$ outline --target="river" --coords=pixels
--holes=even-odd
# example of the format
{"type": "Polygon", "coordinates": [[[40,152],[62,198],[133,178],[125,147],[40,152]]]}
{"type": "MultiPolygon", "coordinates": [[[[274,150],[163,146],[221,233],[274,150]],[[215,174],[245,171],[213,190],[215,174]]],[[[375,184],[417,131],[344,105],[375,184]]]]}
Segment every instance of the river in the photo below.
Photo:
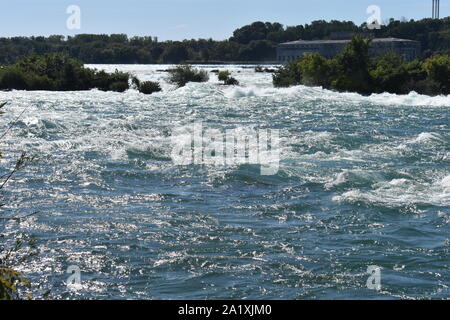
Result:
{"type": "Polygon", "coordinates": [[[1,222],[0,231],[9,235],[24,233],[35,236],[40,253],[21,269],[32,279],[37,296],[49,288],[51,298],[66,299],[349,299],[450,298],[450,96],[428,97],[413,93],[403,96],[384,94],[365,96],[301,86],[279,89],[273,88],[270,73],[255,73],[251,66],[201,66],[207,70],[228,69],[242,84],[237,87],[222,86],[212,72],[209,83],[191,83],[178,90],[166,82],[168,65],[98,65],[89,67],[133,72],[139,79],[161,81],[163,92],[145,96],[134,90],[123,93],[93,91],[79,92],[0,92],[0,101],[10,101],[6,114],[0,118],[1,128],[12,127],[1,143],[3,173],[23,151],[37,156],[8,185],[2,195],[7,199],[2,215],[38,213],[20,221],[1,222]],[[255,129],[279,131],[279,170],[271,175],[262,175],[259,164],[209,165],[196,164],[178,165],[172,159],[174,132],[200,122],[204,127],[222,131],[255,129]],[[380,286],[377,291],[367,286],[368,266],[377,266],[380,286]],[[71,265],[80,271],[80,285],[66,286],[67,270],[71,265]],[[25,109],[23,117],[15,119],[25,109]]]}

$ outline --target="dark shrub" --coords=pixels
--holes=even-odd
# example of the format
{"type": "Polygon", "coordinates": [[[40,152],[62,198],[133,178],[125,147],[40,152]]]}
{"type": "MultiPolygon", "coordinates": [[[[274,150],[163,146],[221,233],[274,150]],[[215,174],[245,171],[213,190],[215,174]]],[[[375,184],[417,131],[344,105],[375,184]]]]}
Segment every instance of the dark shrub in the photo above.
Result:
{"type": "Polygon", "coordinates": [[[130,75],[127,73],[120,72],[116,70],[113,74],[109,74],[104,71],[100,71],[95,73],[93,77],[92,86],[93,88],[97,88],[103,91],[111,91],[109,90],[115,91],[122,92],[130,88],[128,82],[130,75]]]}
{"type": "Polygon", "coordinates": [[[139,88],[141,84],[140,80],[137,77],[133,76],[132,79],[132,83],[136,89],[140,89],[139,88]]]}
{"type": "Polygon", "coordinates": [[[401,89],[402,93],[406,94],[411,92],[414,91],[420,94],[430,95],[431,96],[438,95],[442,93],[441,90],[439,83],[429,79],[417,80],[413,80],[411,79],[401,85],[401,89]]]}
{"type": "Polygon", "coordinates": [[[209,76],[207,72],[203,70],[196,69],[189,65],[182,65],[168,71],[170,75],[168,81],[171,83],[175,84],[179,87],[183,87],[189,82],[206,82],[209,80],[209,76]]]}
{"type": "Polygon", "coordinates": [[[254,70],[255,70],[256,73],[263,73],[264,71],[263,67],[258,65],[259,66],[256,66],[254,70]]]}
{"type": "Polygon", "coordinates": [[[145,81],[147,82],[142,82],[139,87],[139,92],[143,93],[144,94],[151,94],[156,92],[160,92],[162,90],[159,83],[150,81],[145,81]]]}
{"type": "Polygon", "coordinates": [[[53,81],[46,76],[36,76],[34,77],[30,77],[27,82],[28,84],[28,90],[54,90],[55,86],[55,85],[54,81],[53,81]]]}
{"type": "Polygon", "coordinates": [[[229,79],[231,75],[229,71],[222,71],[218,73],[218,77],[219,81],[224,81],[224,82],[228,80],[229,79]]]}
{"type": "Polygon", "coordinates": [[[275,87],[287,87],[301,84],[301,74],[296,62],[292,62],[280,68],[272,75],[273,79],[273,83],[275,87]]]}
{"type": "Polygon", "coordinates": [[[229,77],[225,82],[224,84],[227,85],[239,85],[239,81],[236,79],[232,77],[229,77]]]}
{"type": "Polygon", "coordinates": [[[112,83],[112,82],[109,76],[106,72],[102,70],[103,71],[96,72],[93,78],[93,86],[98,89],[104,91],[108,91],[109,87],[112,83]]]}
{"type": "Polygon", "coordinates": [[[239,85],[239,81],[232,77],[231,78],[231,73],[228,71],[227,70],[219,72],[218,77],[219,81],[223,81],[225,85],[239,85]]]}
{"type": "Polygon", "coordinates": [[[127,82],[114,82],[109,86],[109,90],[112,91],[119,92],[123,92],[129,89],[129,86],[127,82]]]}
{"type": "Polygon", "coordinates": [[[28,86],[25,74],[20,70],[14,67],[9,67],[2,69],[0,73],[0,89],[6,89],[8,90],[13,89],[20,90],[24,90],[28,89],[28,86]]]}

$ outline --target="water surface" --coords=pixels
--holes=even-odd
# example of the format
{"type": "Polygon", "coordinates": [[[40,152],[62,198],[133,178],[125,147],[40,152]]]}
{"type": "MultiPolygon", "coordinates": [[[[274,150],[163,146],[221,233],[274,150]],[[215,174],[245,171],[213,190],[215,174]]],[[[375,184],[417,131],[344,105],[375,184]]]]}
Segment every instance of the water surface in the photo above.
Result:
{"type": "MultiPolygon", "coordinates": [[[[208,83],[192,83],[177,90],[165,82],[167,66],[136,66],[108,65],[92,67],[133,72],[142,80],[161,80],[164,91],[150,96],[130,90],[125,93],[107,93],[96,90],[84,92],[0,92],[0,101],[11,101],[8,113],[0,118],[1,127],[12,125],[11,132],[2,140],[2,173],[23,150],[38,156],[9,185],[3,196],[10,200],[1,214],[40,212],[20,222],[2,223],[0,230],[6,233],[26,232],[36,237],[41,254],[23,269],[33,280],[38,293],[51,288],[51,298],[75,299],[343,299],[450,298],[450,97],[426,97],[414,93],[404,96],[384,94],[367,97],[300,86],[283,89],[272,88],[270,74],[254,72],[252,68],[241,66],[226,67],[241,83],[240,87],[222,87],[213,73],[208,83]],[[220,129],[271,128],[280,130],[283,150],[278,175],[263,177],[257,164],[225,167],[195,166],[175,166],[171,159],[173,130],[201,120],[206,127],[220,129]],[[367,268],[370,264],[382,267],[382,291],[376,292],[366,288],[367,268]],[[82,273],[82,286],[68,289],[65,282],[69,265],[78,265],[82,273]],[[14,121],[24,108],[28,108],[20,120],[14,121]]],[[[221,66],[205,66],[207,70],[225,68],[221,66]]]]}

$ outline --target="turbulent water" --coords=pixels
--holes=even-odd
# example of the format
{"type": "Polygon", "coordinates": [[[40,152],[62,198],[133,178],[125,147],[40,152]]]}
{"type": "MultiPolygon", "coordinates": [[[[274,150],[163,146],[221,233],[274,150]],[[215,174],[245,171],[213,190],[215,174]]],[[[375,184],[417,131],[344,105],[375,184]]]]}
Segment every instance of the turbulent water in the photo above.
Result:
{"type": "MultiPolygon", "coordinates": [[[[283,89],[273,89],[270,73],[257,73],[251,68],[240,66],[227,67],[242,85],[238,87],[222,87],[214,73],[208,83],[191,83],[177,90],[166,82],[168,66],[94,66],[93,67],[129,71],[141,79],[161,81],[164,91],[148,96],[133,90],[122,93],[107,93],[96,90],[85,92],[0,92],[0,101],[9,101],[10,105],[0,120],[1,128],[12,127],[1,142],[3,174],[23,151],[38,156],[9,183],[2,196],[6,203],[1,215],[25,215],[39,210],[37,215],[18,221],[0,222],[0,231],[9,235],[23,233],[35,236],[40,253],[21,269],[32,279],[36,296],[50,289],[50,298],[117,299],[335,299],[450,298],[450,97],[428,97],[412,93],[405,96],[383,94],[366,97],[349,93],[344,94],[301,86],[283,89]],[[262,176],[258,165],[211,166],[201,165],[176,166],[171,159],[174,130],[201,120],[205,127],[223,130],[254,128],[279,129],[282,149],[279,172],[272,176],[262,176]],[[367,289],[367,268],[373,265],[381,267],[381,291],[367,289]],[[78,266],[81,271],[81,285],[66,286],[68,266],[78,266]]],[[[224,67],[205,66],[210,70],[224,67]]]]}

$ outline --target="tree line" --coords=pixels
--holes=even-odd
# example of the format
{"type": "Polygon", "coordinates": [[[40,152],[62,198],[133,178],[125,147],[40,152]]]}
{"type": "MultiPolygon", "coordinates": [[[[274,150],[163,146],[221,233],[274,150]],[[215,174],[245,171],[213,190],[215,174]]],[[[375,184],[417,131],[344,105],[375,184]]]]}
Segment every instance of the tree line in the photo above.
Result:
{"type": "MultiPolygon", "coordinates": [[[[56,35],[45,37],[22,37],[0,38],[0,64],[13,64],[31,54],[64,53],[85,63],[100,64],[137,64],[196,62],[212,62],[216,61],[231,62],[259,62],[276,60],[276,47],[279,43],[301,39],[307,40],[322,39],[329,39],[334,33],[345,32],[363,33],[368,31],[366,23],[359,26],[350,21],[330,21],[318,20],[309,24],[286,27],[279,23],[261,22],[255,22],[235,30],[229,39],[222,41],[217,41],[210,39],[195,39],[180,41],[171,41],[159,42],[151,37],[129,37],[124,34],[105,35],[83,34],[67,37],[56,35]]],[[[376,37],[394,37],[415,40],[421,43],[424,57],[428,57],[434,54],[450,54],[450,16],[443,19],[430,19],[402,21],[392,19],[378,30],[369,31],[376,37]]]]}

